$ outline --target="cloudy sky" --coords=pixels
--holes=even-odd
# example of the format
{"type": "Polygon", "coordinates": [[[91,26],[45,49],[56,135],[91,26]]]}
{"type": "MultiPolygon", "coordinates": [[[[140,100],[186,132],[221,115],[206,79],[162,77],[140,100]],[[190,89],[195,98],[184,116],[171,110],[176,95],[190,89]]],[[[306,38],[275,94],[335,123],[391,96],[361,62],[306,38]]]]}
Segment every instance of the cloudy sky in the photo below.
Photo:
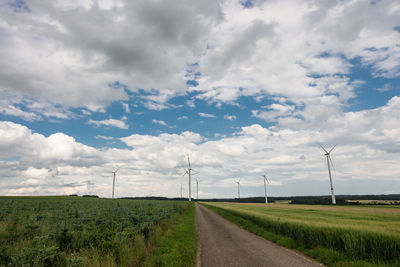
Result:
{"type": "Polygon", "coordinates": [[[387,194],[400,192],[400,1],[356,0],[343,1],[295,0],[201,0],[157,0],[135,1],[111,0],[1,0],[0,5],[0,195],[96,194],[105,197],[111,196],[113,170],[120,165],[115,191],[116,197],[157,195],[171,197],[179,196],[182,182],[184,194],[188,193],[187,177],[182,177],[188,154],[200,180],[199,197],[236,197],[237,191],[236,179],[241,178],[241,197],[264,195],[262,175],[266,173],[271,181],[268,190],[271,196],[304,195],[329,195],[330,189],[325,157],[319,143],[328,149],[337,144],[332,153],[334,186],[337,194],[387,194]]]}

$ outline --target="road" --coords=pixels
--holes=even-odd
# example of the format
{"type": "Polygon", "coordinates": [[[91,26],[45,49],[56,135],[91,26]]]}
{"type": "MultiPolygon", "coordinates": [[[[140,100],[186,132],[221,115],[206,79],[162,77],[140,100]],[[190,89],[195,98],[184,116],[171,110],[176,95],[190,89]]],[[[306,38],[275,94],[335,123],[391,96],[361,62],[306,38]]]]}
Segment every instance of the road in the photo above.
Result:
{"type": "Polygon", "coordinates": [[[237,266],[247,266],[251,267],[264,266],[269,266],[273,267],[278,266],[286,267],[295,266],[295,267],[308,266],[313,267],[322,265],[315,261],[290,249],[284,248],[249,232],[228,221],[205,207],[196,203],[196,212],[197,228],[199,239],[199,252],[198,265],[202,267],[237,266]]]}

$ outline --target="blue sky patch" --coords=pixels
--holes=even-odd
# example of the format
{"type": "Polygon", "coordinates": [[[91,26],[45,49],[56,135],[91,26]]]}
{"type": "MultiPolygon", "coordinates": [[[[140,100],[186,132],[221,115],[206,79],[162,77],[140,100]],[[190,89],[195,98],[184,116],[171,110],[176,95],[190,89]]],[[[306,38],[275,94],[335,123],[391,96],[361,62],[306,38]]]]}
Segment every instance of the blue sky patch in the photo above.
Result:
{"type": "Polygon", "coordinates": [[[29,12],[31,11],[30,9],[24,0],[13,0],[15,1],[11,2],[10,6],[13,8],[14,12],[19,13],[29,12]]]}
{"type": "Polygon", "coordinates": [[[241,0],[240,2],[243,7],[248,8],[252,8],[254,5],[255,0],[241,0]]]}

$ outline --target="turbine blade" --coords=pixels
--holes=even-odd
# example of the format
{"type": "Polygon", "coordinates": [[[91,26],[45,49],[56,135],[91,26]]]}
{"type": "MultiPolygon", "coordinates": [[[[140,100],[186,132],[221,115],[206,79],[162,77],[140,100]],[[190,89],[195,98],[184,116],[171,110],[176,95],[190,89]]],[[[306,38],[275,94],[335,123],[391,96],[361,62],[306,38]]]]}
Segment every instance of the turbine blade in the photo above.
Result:
{"type": "Polygon", "coordinates": [[[265,174],[261,176],[265,178],[264,179],[268,182],[269,185],[270,183],[265,174]]]}
{"type": "Polygon", "coordinates": [[[320,144],[318,145],[327,153],[328,153],[326,149],[320,144]]]}
{"type": "Polygon", "coordinates": [[[118,171],[118,170],[122,167],[117,165],[115,170],[112,172],[115,173],[113,172],[117,173],[118,171]]]}
{"type": "Polygon", "coordinates": [[[333,150],[337,145],[336,143],[333,148],[329,151],[329,154],[332,150],[333,152],[333,150]]]}

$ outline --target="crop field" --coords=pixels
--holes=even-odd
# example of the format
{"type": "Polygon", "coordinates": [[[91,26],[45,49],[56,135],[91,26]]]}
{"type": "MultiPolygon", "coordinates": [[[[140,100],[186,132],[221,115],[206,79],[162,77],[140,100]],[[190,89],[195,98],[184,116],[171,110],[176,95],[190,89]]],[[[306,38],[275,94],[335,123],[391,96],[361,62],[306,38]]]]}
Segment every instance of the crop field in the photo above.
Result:
{"type": "MultiPolygon", "coordinates": [[[[170,201],[83,198],[79,197],[0,197],[0,266],[7,266],[138,266],[150,256],[153,248],[162,238],[164,232],[179,218],[189,210],[194,214],[194,207],[186,202],[170,201]]],[[[193,219],[194,226],[194,215],[190,215],[193,219]]]]}
{"type": "Polygon", "coordinates": [[[283,245],[299,249],[329,265],[350,266],[354,264],[343,263],[347,261],[358,262],[360,266],[366,266],[370,264],[394,266],[400,266],[400,207],[392,206],[323,206],[316,205],[260,204],[218,203],[204,203],[222,215],[249,230],[283,245]],[[337,263],[342,260],[342,265],[337,263]]]}

